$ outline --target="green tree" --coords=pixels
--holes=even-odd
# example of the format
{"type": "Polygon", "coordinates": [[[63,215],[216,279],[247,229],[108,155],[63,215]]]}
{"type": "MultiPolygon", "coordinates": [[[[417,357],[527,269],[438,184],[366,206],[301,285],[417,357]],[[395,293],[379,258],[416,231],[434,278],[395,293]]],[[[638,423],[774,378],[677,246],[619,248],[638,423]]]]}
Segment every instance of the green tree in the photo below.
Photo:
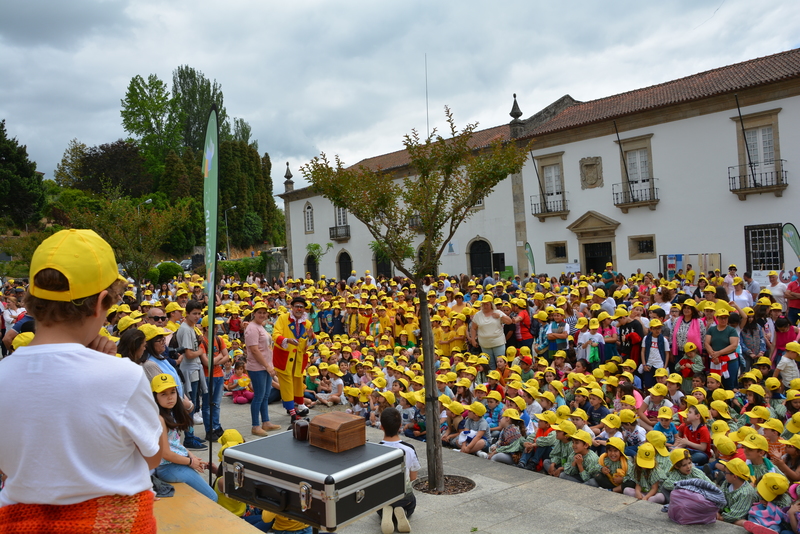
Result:
{"type": "Polygon", "coordinates": [[[147,162],[136,141],[121,139],[115,142],[88,148],[81,161],[82,178],[74,187],[102,195],[109,188],[118,188],[121,194],[136,197],[153,193],[153,178],[147,167],[147,162]]]}
{"type": "Polygon", "coordinates": [[[118,188],[110,188],[105,191],[98,211],[76,209],[69,213],[69,217],[74,227],[93,229],[109,243],[115,253],[117,261],[123,265],[129,274],[137,281],[143,280],[155,262],[156,255],[162,246],[171,241],[173,231],[183,225],[188,217],[188,211],[185,206],[165,206],[157,211],[150,205],[141,206],[137,211],[138,200],[122,196],[118,188]]]}
{"type": "Polygon", "coordinates": [[[30,223],[38,221],[41,217],[45,201],[45,194],[42,179],[42,174],[36,172],[36,163],[30,160],[27,153],[27,146],[19,144],[17,138],[8,138],[4,119],[0,123],[0,213],[8,216],[13,223],[21,226],[30,223]]]}
{"type": "Polygon", "coordinates": [[[164,172],[159,182],[159,192],[163,193],[169,198],[175,199],[189,197],[191,193],[191,189],[188,174],[185,166],[181,158],[174,151],[170,151],[166,158],[164,166],[164,172]]]}
{"type": "MultiPolygon", "coordinates": [[[[316,190],[335,205],[344,208],[365,225],[375,240],[379,241],[393,264],[420,288],[425,273],[434,273],[445,246],[452,238],[461,223],[474,213],[474,206],[492,192],[495,186],[509,175],[520,172],[527,156],[527,149],[497,140],[486,150],[473,150],[469,142],[478,124],[469,124],[460,131],[456,127],[451,110],[445,107],[450,137],[445,139],[435,131],[424,139],[414,130],[403,139],[409,157],[411,173],[403,178],[395,178],[389,173],[360,166],[347,168],[337,155],[333,167],[323,152],[300,169],[316,190]],[[414,215],[418,217],[424,237],[419,257],[408,254],[417,235],[408,223],[414,215]]],[[[435,378],[433,338],[427,301],[420,298],[420,309],[426,391],[427,421],[428,486],[442,492],[444,483],[435,378]]]]}
{"type": "Polygon", "coordinates": [[[60,186],[70,188],[76,187],[81,181],[83,176],[82,165],[82,161],[87,151],[88,147],[76,138],[73,138],[69,143],[60,162],[57,167],[54,173],[55,182],[60,186]]]}
{"type": "Polygon", "coordinates": [[[182,145],[188,147],[197,152],[202,150],[205,137],[205,131],[208,120],[208,115],[212,104],[217,104],[221,140],[226,140],[230,138],[230,122],[224,104],[224,99],[221,87],[216,80],[212,82],[200,71],[183,64],[173,71],[173,78],[172,93],[177,101],[181,114],[181,130],[182,145]]]}
{"type": "Polygon", "coordinates": [[[0,238],[0,250],[13,258],[8,266],[9,274],[22,275],[28,275],[30,268],[30,262],[34,252],[41,242],[63,228],[59,226],[55,225],[38,232],[33,232],[25,236],[12,237],[8,236],[0,238]]]}
{"type": "Polygon", "coordinates": [[[132,78],[127,89],[125,97],[121,102],[122,108],[121,112],[123,129],[138,140],[151,172],[159,175],[169,151],[179,150],[181,143],[181,114],[177,99],[168,92],[167,84],[154,74],[150,74],[146,81],[139,74],[132,78]]]}
{"type": "Polygon", "coordinates": [[[258,152],[258,141],[254,139],[251,142],[252,128],[243,118],[233,118],[233,126],[232,141],[242,141],[253,147],[258,152]]]}
{"type": "Polygon", "coordinates": [[[307,254],[313,258],[318,270],[320,265],[321,260],[333,247],[333,243],[328,242],[326,245],[324,251],[322,245],[315,243],[307,243],[306,248],[307,254]]]}

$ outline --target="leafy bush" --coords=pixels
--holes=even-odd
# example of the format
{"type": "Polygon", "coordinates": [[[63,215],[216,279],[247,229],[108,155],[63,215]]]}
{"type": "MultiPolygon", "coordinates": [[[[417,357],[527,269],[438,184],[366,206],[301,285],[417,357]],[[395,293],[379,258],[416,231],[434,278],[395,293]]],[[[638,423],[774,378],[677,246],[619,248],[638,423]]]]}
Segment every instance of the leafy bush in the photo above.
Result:
{"type": "Polygon", "coordinates": [[[183,273],[183,268],[179,265],[175,263],[171,262],[162,262],[158,267],[160,274],[158,284],[168,282],[178,275],[183,273]]]}
{"type": "Polygon", "coordinates": [[[159,280],[160,278],[160,270],[154,267],[150,269],[149,269],[147,273],[147,279],[156,286],[160,284],[159,280]]]}

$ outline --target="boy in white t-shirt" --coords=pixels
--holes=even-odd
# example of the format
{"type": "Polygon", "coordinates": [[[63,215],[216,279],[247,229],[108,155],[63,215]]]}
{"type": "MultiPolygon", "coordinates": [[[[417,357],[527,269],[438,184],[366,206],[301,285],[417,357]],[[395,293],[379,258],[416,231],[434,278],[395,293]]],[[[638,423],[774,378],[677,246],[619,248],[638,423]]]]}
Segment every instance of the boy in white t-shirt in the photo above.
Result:
{"type": "MultiPolygon", "coordinates": [[[[599,326],[599,322],[597,318],[592,318],[588,324],[588,331],[581,333],[578,339],[578,343],[576,349],[576,357],[579,349],[584,356],[579,357],[591,362],[590,357],[592,353],[593,349],[599,352],[603,351],[604,340],[603,335],[598,332],[599,326]]],[[[600,359],[602,359],[602,355],[600,354],[600,359]]]]}
{"type": "Polygon", "coordinates": [[[774,377],[779,378],[786,389],[790,389],[791,381],[800,377],[800,372],[797,367],[796,361],[800,352],[800,343],[793,341],[786,344],[785,351],[776,367],[774,377]]]}
{"type": "Polygon", "coordinates": [[[408,519],[414,512],[416,504],[412,483],[417,477],[420,466],[415,450],[413,446],[400,440],[399,433],[402,422],[401,414],[396,408],[390,407],[383,410],[380,418],[381,426],[384,432],[384,437],[380,444],[400,449],[404,452],[406,469],[405,478],[405,497],[385,507],[378,512],[381,517],[381,530],[383,534],[391,534],[396,530],[402,533],[411,532],[410,525],[408,519]]]}
{"type": "Polygon", "coordinates": [[[157,408],[142,367],[126,359],[115,358],[116,346],[111,339],[99,335],[109,308],[120,300],[128,282],[120,277],[112,248],[92,230],[70,229],[54,234],[39,245],[31,259],[29,292],[25,299],[26,311],[35,319],[36,333],[30,345],[18,349],[0,364],[0,411],[3,415],[3,431],[0,435],[0,470],[8,477],[0,496],[0,525],[9,530],[50,531],[58,521],[63,531],[73,531],[84,525],[83,517],[111,516],[124,506],[132,514],[126,519],[156,529],[149,471],[161,463],[161,428],[157,408]],[[30,395],[30,386],[36,383],[36,395],[30,395]],[[17,409],[24,398],[25,411],[17,409]]]}

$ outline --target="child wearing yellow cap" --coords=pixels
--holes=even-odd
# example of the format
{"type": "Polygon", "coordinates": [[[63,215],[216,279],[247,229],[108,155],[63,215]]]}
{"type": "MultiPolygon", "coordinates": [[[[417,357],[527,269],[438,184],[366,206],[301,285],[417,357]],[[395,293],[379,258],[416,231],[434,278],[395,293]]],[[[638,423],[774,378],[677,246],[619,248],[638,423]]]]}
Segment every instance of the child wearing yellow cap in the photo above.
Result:
{"type": "Polygon", "coordinates": [[[629,463],[629,468],[627,473],[623,482],[623,494],[642,500],[663,504],[665,501],[665,496],[659,492],[660,482],[662,475],[656,464],[656,451],[654,447],[651,443],[644,443],[639,447],[634,461],[629,463]]]}
{"type": "Polygon", "coordinates": [[[725,478],[722,488],[726,501],[726,505],[717,515],[717,519],[731,523],[737,523],[744,520],[747,516],[751,507],[760,498],[753,484],[754,479],[748,466],[744,461],[738,458],[725,461],[720,461],[718,468],[725,478]]]}
{"type": "Polygon", "coordinates": [[[602,472],[586,482],[586,485],[611,490],[617,493],[622,493],[623,489],[622,484],[628,469],[629,460],[624,452],[625,446],[625,442],[619,438],[611,437],[606,444],[606,452],[599,456],[598,461],[602,472]]]}
{"type": "Polygon", "coordinates": [[[489,447],[488,456],[492,461],[502,463],[509,465],[514,465],[520,461],[523,448],[523,440],[526,435],[526,428],[518,410],[511,408],[504,410],[499,424],[500,430],[497,440],[489,447]]]}
{"type": "Polygon", "coordinates": [[[557,417],[554,412],[549,411],[547,412],[540,412],[534,415],[536,422],[536,432],[525,436],[522,444],[523,448],[521,456],[517,466],[528,470],[539,471],[543,460],[549,457],[551,450],[558,443],[555,431],[551,424],[555,424],[557,417]]]}
{"type": "Polygon", "coordinates": [[[773,376],[780,379],[783,386],[787,389],[790,387],[791,381],[800,377],[800,372],[797,367],[796,361],[800,355],[800,344],[796,341],[792,341],[785,344],[785,351],[781,357],[775,369],[773,376]]]}
{"type": "Polygon", "coordinates": [[[468,406],[467,420],[465,424],[465,432],[472,434],[470,438],[461,445],[460,451],[467,454],[474,454],[488,458],[488,451],[490,440],[490,436],[489,425],[484,416],[486,412],[486,406],[476,401],[468,406]]]}
{"type": "Polygon", "coordinates": [[[36,336],[30,345],[20,347],[0,364],[0,404],[3,408],[3,438],[0,444],[0,458],[5,484],[0,496],[0,525],[11,531],[78,531],[78,525],[63,524],[63,528],[54,527],[51,517],[30,507],[42,502],[57,506],[66,518],[89,510],[92,518],[117,516],[123,494],[131,523],[156,527],[152,512],[153,496],[149,470],[158,466],[163,450],[162,431],[144,372],[130,360],[112,357],[117,351],[113,340],[99,334],[111,306],[120,300],[128,282],[120,279],[112,248],[92,230],[69,229],[55,233],[40,244],[30,261],[30,284],[24,299],[27,315],[36,319],[36,336]],[[26,528],[13,523],[27,518],[26,528]]]}
{"type": "Polygon", "coordinates": [[[593,438],[592,434],[582,430],[577,430],[571,437],[573,452],[572,461],[564,465],[564,469],[559,478],[575,482],[585,483],[601,473],[598,455],[590,448],[592,444],[593,438]]]}
{"type": "Polygon", "coordinates": [[[674,441],[675,446],[690,449],[692,460],[696,465],[703,465],[708,462],[710,455],[711,436],[708,428],[705,424],[705,421],[708,417],[708,410],[706,406],[699,404],[696,406],[690,406],[686,411],[681,413],[685,418],[685,422],[678,427],[679,436],[674,441]]]}
{"type": "Polygon", "coordinates": [[[671,466],[661,483],[661,492],[664,494],[666,502],[669,502],[669,498],[676,482],[683,480],[694,479],[705,480],[711,482],[704,472],[695,466],[691,459],[691,454],[687,449],[681,448],[675,448],[670,453],[669,457],[671,466]]]}
{"type": "Polygon", "coordinates": [[[780,506],[779,501],[781,497],[785,495],[789,487],[789,482],[783,474],[769,473],[761,478],[756,487],[759,498],[753,505],[748,513],[747,521],[737,521],[736,524],[742,526],[749,532],[783,532],[782,525],[789,523],[789,519],[780,506]]]}

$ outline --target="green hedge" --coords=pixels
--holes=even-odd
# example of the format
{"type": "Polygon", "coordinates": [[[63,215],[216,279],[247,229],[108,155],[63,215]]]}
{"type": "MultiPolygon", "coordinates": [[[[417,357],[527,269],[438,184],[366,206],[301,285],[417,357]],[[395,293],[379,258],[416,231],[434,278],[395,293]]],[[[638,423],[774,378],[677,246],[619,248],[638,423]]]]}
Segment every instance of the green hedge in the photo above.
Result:
{"type": "Polygon", "coordinates": [[[160,272],[158,284],[162,284],[171,280],[184,272],[182,267],[176,263],[168,262],[163,262],[158,267],[158,271],[160,272]]]}

